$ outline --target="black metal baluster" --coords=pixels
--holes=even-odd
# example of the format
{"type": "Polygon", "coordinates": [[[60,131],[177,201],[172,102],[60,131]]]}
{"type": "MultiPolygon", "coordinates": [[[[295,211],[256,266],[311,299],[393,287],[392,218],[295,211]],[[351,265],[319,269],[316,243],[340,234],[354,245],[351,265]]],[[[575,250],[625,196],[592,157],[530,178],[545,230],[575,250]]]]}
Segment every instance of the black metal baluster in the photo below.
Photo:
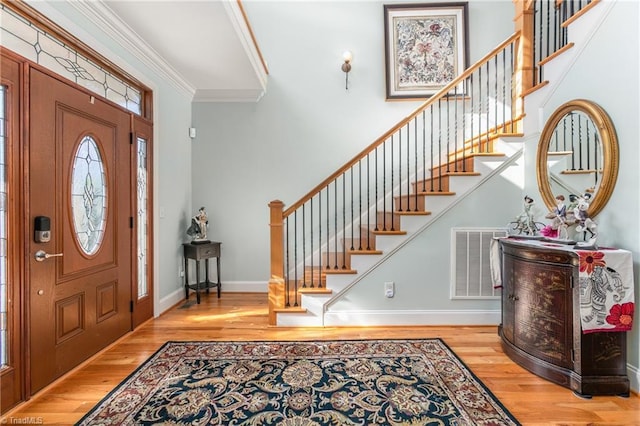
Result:
{"type": "Polygon", "coordinates": [[[571,128],[571,141],[572,161],[572,170],[576,170],[575,165],[575,154],[576,156],[575,150],[574,139],[575,133],[574,114],[572,113],[570,114],[571,128]]]}
{"type": "Polygon", "coordinates": [[[354,250],[353,242],[354,238],[354,231],[353,227],[354,221],[354,186],[353,175],[354,171],[353,170],[353,165],[350,169],[350,185],[351,195],[350,199],[351,215],[351,245],[350,250],[354,250]]]}
{"type": "Polygon", "coordinates": [[[546,49],[545,53],[544,58],[548,57],[551,52],[550,49],[550,27],[551,29],[550,17],[551,13],[550,12],[550,3],[552,2],[547,1],[546,4],[546,49]]]}
{"type": "Polygon", "coordinates": [[[322,201],[322,191],[318,191],[318,218],[319,228],[318,233],[319,237],[318,246],[319,247],[318,252],[318,268],[320,276],[320,282],[322,283],[323,264],[322,259],[322,201]]]}
{"type": "Polygon", "coordinates": [[[386,173],[387,169],[386,156],[386,148],[387,140],[385,140],[383,144],[383,182],[382,186],[383,200],[383,231],[387,231],[386,220],[387,215],[386,202],[387,198],[386,193],[387,195],[386,188],[386,173]]]}
{"type": "Polygon", "coordinates": [[[305,288],[307,287],[305,270],[306,260],[306,203],[301,206],[302,212],[302,260],[303,264],[302,279],[302,287],[305,288]]]}
{"type": "Polygon", "coordinates": [[[506,107],[507,103],[506,96],[506,84],[507,86],[506,79],[507,74],[506,59],[506,48],[502,48],[502,69],[504,70],[503,74],[502,95],[502,129],[506,134],[506,107]]]}
{"type": "MultiPolygon", "coordinates": [[[[314,276],[315,276],[314,272],[313,245],[314,241],[313,240],[314,235],[313,231],[314,227],[313,214],[313,196],[310,199],[310,264],[311,278],[311,282],[310,287],[314,289],[314,276]]],[[[317,286],[320,287],[320,285],[317,286]]]]}
{"type": "MultiPolygon", "coordinates": [[[[366,176],[367,176],[366,180],[367,188],[367,207],[366,211],[367,225],[366,230],[367,228],[367,250],[371,250],[370,241],[370,183],[370,154],[367,154],[367,172],[366,176]]],[[[362,233],[362,226],[359,227],[362,233]]]]}
{"type": "MultiPolygon", "coordinates": [[[[450,172],[450,154],[451,156],[450,146],[450,102],[446,102],[446,107],[446,156],[444,160],[446,167],[447,172],[450,172]]],[[[454,170],[457,171],[457,165],[454,161],[454,170]]]]}
{"type": "Polygon", "coordinates": [[[297,307],[298,305],[298,267],[297,269],[298,261],[297,255],[298,251],[298,244],[297,235],[298,225],[297,221],[298,209],[294,213],[294,306],[297,307]]]}
{"type": "Polygon", "coordinates": [[[579,170],[584,170],[583,165],[583,148],[582,127],[583,127],[582,122],[582,116],[579,114],[577,114],[578,120],[578,147],[579,157],[578,155],[579,161],[579,170]]]}
{"type": "Polygon", "coordinates": [[[479,67],[478,70],[478,127],[478,134],[477,132],[478,140],[478,152],[482,152],[482,119],[483,115],[482,110],[483,103],[482,88],[482,67],[479,67]]]}
{"type": "Polygon", "coordinates": [[[599,175],[599,168],[601,167],[599,163],[600,156],[598,152],[600,144],[599,141],[599,134],[594,128],[594,154],[595,154],[594,158],[595,180],[594,186],[597,186],[599,175]]]}
{"type": "Polygon", "coordinates": [[[359,238],[358,246],[358,250],[362,251],[362,238],[361,231],[362,209],[362,160],[358,160],[358,174],[359,172],[358,181],[358,189],[359,211],[359,215],[358,220],[359,230],[358,234],[359,238]]]}
{"type": "Polygon", "coordinates": [[[498,99],[498,53],[494,58],[494,96],[492,97],[494,105],[494,134],[498,134],[498,99]]]}
{"type": "Polygon", "coordinates": [[[489,138],[490,130],[489,122],[490,116],[491,95],[490,92],[490,61],[487,61],[486,66],[486,112],[486,116],[485,123],[486,121],[485,131],[486,135],[485,138],[486,142],[484,151],[480,152],[490,152],[490,136],[489,138]]]}
{"type": "Polygon", "coordinates": [[[284,220],[286,221],[285,226],[286,231],[285,236],[285,269],[284,273],[285,279],[285,306],[290,308],[290,286],[289,263],[289,250],[290,246],[289,237],[290,233],[289,232],[289,216],[284,220]]]}
{"type": "Polygon", "coordinates": [[[326,260],[327,269],[331,268],[330,267],[330,256],[331,258],[330,251],[330,184],[327,184],[326,189],[326,217],[327,215],[326,221],[327,229],[326,234],[327,239],[326,247],[327,245],[326,260]]]}
{"type": "MultiPolygon", "coordinates": [[[[511,115],[511,132],[514,133],[515,129],[515,122],[516,110],[517,102],[514,103],[514,84],[509,84],[509,96],[511,108],[510,107],[511,115]]],[[[511,53],[511,70],[512,74],[516,66],[515,63],[516,61],[514,49],[514,43],[510,43],[511,53]]]]}
{"type": "Polygon", "coordinates": [[[591,148],[591,144],[589,120],[586,120],[586,130],[585,128],[586,134],[586,150],[587,154],[586,159],[586,166],[587,170],[590,170],[591,160],[591,154],[590,156],[591,148]]]}
{"type": "MultiPolygon", "coordinates": [[[[415,180],[419,179],[418,178],[418,172],[417,168],[418,158],[418,139],[417,118],[413,118],[414,126],[414,172],[415,180]]],[[[414,189],[416,210],[417,212],[417,204],[418,196],[417,181],[414,184],[414,189]]]]}
{"type": "Polygon", "coordinates": [[[337,180],[333,180],[334,192],[334,208],[333,206],[334,214],[334,234],[333,232],[334,240],[334,269],[339,269],[338,264],[338,239],[337,237],[338,233],[337,229],[338,225],[338,210],[337,212],[338,207],[337,180]]]}
{"type": "Polygon", "coordinates": [[[407,121],[406,128],[406,146],[407,150],[406,155],[406,174],[407,180],[406,178],[407,183],[406,188],[407,192],[406,195],[407,202],[407,206],[406,210],[410,212],[410,125],[407,121]]]}
{"type": "Polygon", "coordinates": [[[394,203],[394,194],[393,196],[394,190],[394,134],[391,137],[391,148],[390,146],[391,155],[390,162],[391,166],[390,171],[391,187],[390,185],[391,191],[391,230],[393,231],[395,230],[394,219],[396,210],[394,203]]]}
{"type": "Polygon", "coordinates": [[[422,178],[422,192],[425,192],[426,178],[426,114],[424,109],[422,112],[422,171],[423,169],[422,178]]]}
{"type": "Polygon", "coordinates": [[[302,205],[302,266],[302,288],[307,288],[307,279],[304,268],[307,263],[307,246],[306,235],[307,235],[306,228],[307,230],[306,223],[307,217],[306,211],[307,211],[306,207],[306,203],[302,205]]]}
{"type": "Polygon", "coordinates": [[[402,128],[398,128],[398,162],[399,166],[398,170],[399,194],[398,198],[399,202],[399,207],[398,211],[401,212],[403,211],[402,190],[402,184],[401,186],[403,172],[402,174],[402,128]]]}
{"type": "Polygon", "coordinates": [[[379,199],[378,198],[378,173],[379,169],[378,158],[378,153],[379,147],[378,145],[375,149],[375,185],[375,206],[374,211],[375,219],[374,229],[375,231],[379,231],[379,227],[377,209],[379,199]]]}
{"type": "Polygon", "coordinates": [[[533,39],[531,45],[533,50],[532,54],[534,63],[533,64],[533,70],[534,68],[532,86],[536,86],[539,81],[539,67],[538,65],[540,61],[539,57],[540,55],[539,50],[540,49],[536,47],[536,43],[540,37],[536,36],[539,34],[540,30],[537,25],[539,10],[539,0],[534,1],[533,26],[533,39]]]}
{"type": "MultiPolygon", "coordinates": [[[[454,108],[454,148],[456,164],[457,164],[459,147],[458,142],[459,142],[458,133],[459,124],[458,117],[458,105],[459,101],[458,92],[458,84],[454,88],[454,97],[455,101],[454,108]]],[[[464,157],[464,142],[462,145],[462,154],[464,157]]],[[[463,160],[463,171],[465,171],[466,166],[463,160]]]]}
{"type": "Polygon", "coordinates": [[[466,123],[467,119],[466,114],[466,103],[467,105],[466,92],[470,91],[469,89],[468,78],[464,80],[462,99],[462,156],[463,162],[465,162],[466,156],[466,123]]]}
{"type": "Polygon", "coordinates": [[[430,173],[431,176],[430,181],[430,192],[434,192],[435,188],[434,187],[434,167],[433,169],[434,163],[434,109],[432,105],[430,107],[430,119],[431,123],[430,130],[430,173]]]}
{"type": "MultiPolygon", "coordinates": [[[[343,172],[342,177],[342,215],[343,223],[342,236],[343,234],[342,243],[342,248],[346,256],[347,249],[346,251],[346,236],[347,238],[346,231],[346,179],[345,172],[343,172]]],[[[351,199],[353,199],[353,194],[351,194],[351,199]]],[[[353,232],[352,237],[353,239],[353,232]]],[[[353,224],[353,221],[351,223],[353,224]]]]}
{"type": "Polygon", "coordinates": [[[475,72],[470,74],[470,114],[470,152],[474,154],[474,142],[475,138],[474,129],[474,110],[475,96],[474,78],[475,72]]]}
{"type": "Polygon", "coordinates": [[[438,121],[439,125],[438,132],[438,163],[440,163],[438,169],[438,191],[442,193],[442,169],[441,165],[442,157],[442,115],[441,98],[438,101],[438,121]]]}

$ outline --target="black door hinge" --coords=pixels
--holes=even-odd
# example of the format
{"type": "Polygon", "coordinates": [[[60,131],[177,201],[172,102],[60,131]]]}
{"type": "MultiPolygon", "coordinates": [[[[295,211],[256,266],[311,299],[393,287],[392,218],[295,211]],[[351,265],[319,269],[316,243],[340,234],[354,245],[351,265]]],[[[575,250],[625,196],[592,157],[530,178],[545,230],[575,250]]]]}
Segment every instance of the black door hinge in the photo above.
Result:
{"type": "Polygon", "coordinates": [[[133,313],[134,309],[134,304],[133,300],[130,300],[130,312],[133,313]]]}
{"type": "Polygon", "coordinates": [[[133,145],[134,141],[134,133],[132,132],[130,132],[130,145],[133,145]]]}
{"type": "Polygon", "coordinates": [[[132,217],[130,217],[130,222],[129,220],[130,228],[133,229],[134,227],[134,218],[132,217]]]}

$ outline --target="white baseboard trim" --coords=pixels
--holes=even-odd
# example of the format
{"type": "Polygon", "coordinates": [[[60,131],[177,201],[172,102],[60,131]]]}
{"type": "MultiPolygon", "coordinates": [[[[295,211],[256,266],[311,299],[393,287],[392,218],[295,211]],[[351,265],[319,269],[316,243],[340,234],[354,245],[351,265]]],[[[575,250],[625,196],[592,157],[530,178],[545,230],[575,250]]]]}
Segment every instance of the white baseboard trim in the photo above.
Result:
{"type": "Polygon", "coordinates": [[[451,310],[443,311],[415,311],[410,310],[400,311],[338,311],[334,312],[330,311],[325,313],[324,326],[382,326],[387,325],[391,326],[402,325],[493,325],[497,326],[501,320],[501,312],[498,310],[455,311],[451,310]]]}
{"type": "MultiPolygon", "coordinates": [[[[256,293],[268,293],[268,283],[265,281],[243,281],[241,282],[222,282],[222,298],[225,293],[239,292],[256,293]]],[[[177,304],[184,300],[185,295],[184,288],[180,288],[159,300],[157,308],[154,311],[156,317],[160,315],[177,304]]]]}
{"type": "Polygon", "coordinates": [[[185,294],[184,288],[180,288],[171,293],[163,298],[159,300],[158,305],[154,311],[155,317],[157,317],[171,308],[177,304],[184,300],[185,294]]]}
{"type": "Polygon", "coordinates": [[[627,373],[630,383],[630,389],[636,393],[640,393],[640,370],[637,368],[627,363],[627,373]]]}

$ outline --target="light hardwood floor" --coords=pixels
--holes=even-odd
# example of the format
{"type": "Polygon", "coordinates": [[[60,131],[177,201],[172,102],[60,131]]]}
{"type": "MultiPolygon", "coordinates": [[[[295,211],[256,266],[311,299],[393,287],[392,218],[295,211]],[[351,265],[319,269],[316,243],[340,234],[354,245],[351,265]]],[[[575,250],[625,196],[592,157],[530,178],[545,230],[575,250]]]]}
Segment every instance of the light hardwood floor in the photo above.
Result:
{"type": "Polygon", "coordinates": [[[297,340],[328,339],[409,338],[441,337],[523,425],[640,425],[640,398],[636,393],[627,398],[602,396],[587,400],[579,398],[570,391],[541,379],[518,366],[505,356],[501,349],[496,327],[389,327],[275,328],[267,325],[267,303],[265,294],[223,293],[220,300],[213,294],[203,297],[201,305],[181,303],[155,320],[149,321],[53,384],[16,409],[2,415],[1,424],[16,424],[25,419],[46,424],[73,424],[168,340],[297,340]]]}

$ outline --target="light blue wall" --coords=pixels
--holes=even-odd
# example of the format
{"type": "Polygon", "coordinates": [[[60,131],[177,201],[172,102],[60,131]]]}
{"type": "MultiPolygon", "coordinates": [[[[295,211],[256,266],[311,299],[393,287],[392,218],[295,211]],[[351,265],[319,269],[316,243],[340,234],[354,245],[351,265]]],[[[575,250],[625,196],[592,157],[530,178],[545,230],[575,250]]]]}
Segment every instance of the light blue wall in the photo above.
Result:
{"type": "MultiPolygon", "coordinates": [[[[557,90],[545,95],[545,105],[541,113],[545,120],[561,105],[570,100],[582,98],[596,102],[609,114],[618,135],[620,153],[619,175],[611,198],[603,211],[595,218],[599,229],[598,241],[599,245],[623,248],[632,251],[634,260],[635,300],[636,306],[633,330],[628,333],[628,362],[634,367],[639,378],[640,354],[640,328],[638,324],[639,316],[637,307],[640,296],[640,192],[640,106],[639,102],[640,86],[640,38],[639,23],[640,7],[637,1],[624,0],[615,2],[610,8],[611,0],[602,6],[611,9],[605,19],[595,32],[587,47],[572,65],[557,90]]],[[[535,168],[527,168],[530,181],[535,182],[535,168]]],[[[535,145],[529,150],[535,153],[535,145]]]]}
{"type": "MultiPolygon", "coordinates": [[[[194,208],[205,205],[210,213],[211,237],[223,242],[223,281],[240,284],[258,281],[265,284],[269,277],[269,202],[278,199],[291,205],[417,107],[419,102],[385,102],[383,1],[245,1],[243,4],[269,69],[268,93],[256,104],[193,104],[193,121],[198,130],[193,146],[193,180],[194,208]],[[344,50],[353,51],[352,71],[349,76],[349,90],[345,90],[345,74],[340,70],[344,50]]],[[[513,33],[513,4],[507,1],[471,1],[469,7],[470,61],[474,62],[513,33]]]]}
{"type": "MultiPolygon", "coordinates": [[[[293,2],[249,1],[243,3],[270,69],[269,84],[265,97],[258,104],[193,104],[194,122],[198,129],[198,137],[193,144],[193,175],[194,203],[209,206],[213,219],[213,236],[224,242],[225,282],[265,281],[268,277],[268,202],[277,198],[290,205],[390,127],[418,106],[412,102],[385,102],[382,2],[293,2]],[[341,53],[348,48],[354,55],[349,91],[344,91],[344,74],[340,71],[341,53]]],[[[551,94],[540,114],[544,121],[560,104],[575,98],[593,99],[608,111],[616,127],[620,144],[620,172],[615,190],[609,204],[596,219],[600,226],[600,244],[629,248],[633,253],[637,302],[640,252],[639,207],[640,171],[638,85],[638,3],[619,0],[596,32],[588,47],[575,62],[560,87],[551,94]]],[[[523,194],[536,192],[535,158],[536,138],[527,141],[525,164],[525,189],[505,185],[497,198],[495,188],[475,194],[455,209],[442,228],[429,230],[404,248],[403,258],[394,259],[371,275],[370,281],[379,283],[392,279],[398,284],[398,296],[390,308],[380,292],[369,292],[364,286],[354,289],[344,305],[357,298],[359,309],[415,309],[417,300],[423,300],[429,306],[462,306],[448,300],[450,226],[498,226],[518,212],[523,194]],[[438,250],[424,249],[432,239],[443,242],[438,250]],[[432,282],[437,282],[441,290],[435,291],[432,282]]],[[[475,61],[512,33],[513,6],[511,2],[470,1],[470,62],[475,61]]],[[[629,363],[636,372],[640,361],[638,326],[629,335],[629,363]]],[[[481,302],[470,306],[483,309],[497,309],[495,302],[481,302]]]]}

